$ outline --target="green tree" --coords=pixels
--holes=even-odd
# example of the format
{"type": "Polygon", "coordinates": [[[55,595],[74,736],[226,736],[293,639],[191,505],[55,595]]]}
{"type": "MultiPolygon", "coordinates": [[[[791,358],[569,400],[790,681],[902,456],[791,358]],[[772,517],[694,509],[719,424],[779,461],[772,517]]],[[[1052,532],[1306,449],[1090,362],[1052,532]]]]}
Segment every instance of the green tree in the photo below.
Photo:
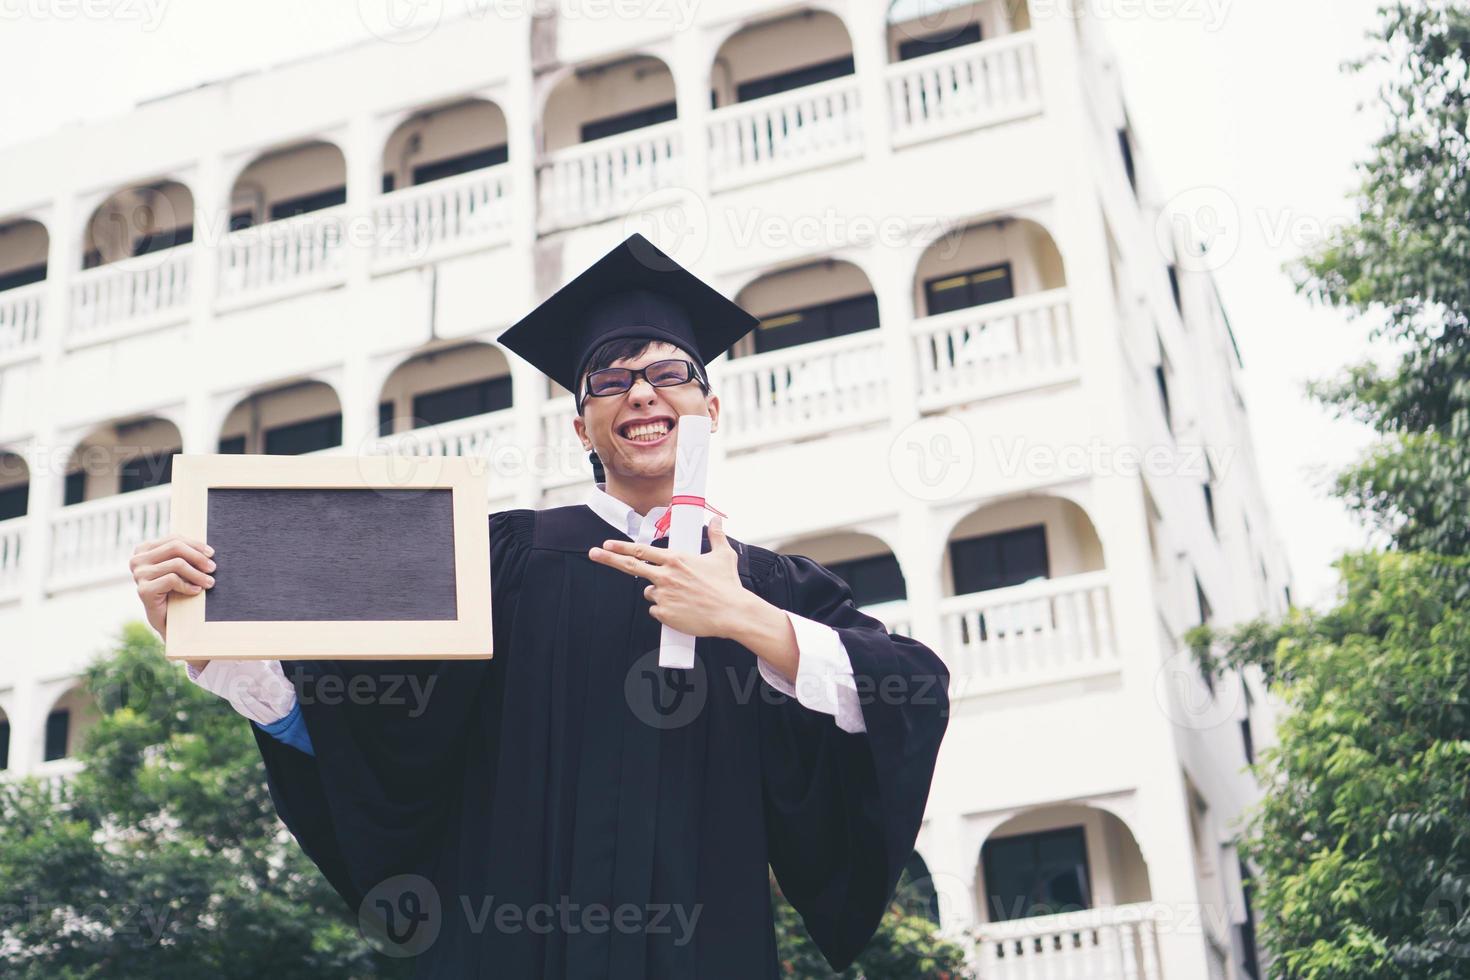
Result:
{"type": "Polygon", "coordinates": [[[379,956],[359,937],[353,917],[275,817],[250,729],[226,703],[188,681],[179,665],[164,661],[155,635],[136,622],[123,628],[116,649],[89,669],[85,679],[102,715],[78,755],[86,767],[70,780],[0,782],[0,975],[31,980],[99,978],[296,978],[405,976],[404,963],[379,956]]]}
{"type": "Polygon", "coordinates": [[[1256,767],[1267,791],[1244,844],[1258,868],[1262,934],[1277,976],[1298,980],[1442,979],[1470,976],[1470,514],[1470,140],[1470,9],[1460,0],[1381,5],[1373,51],[1353,68],[1382,68],[1389,127],[1360,165],[1359,219],[1293,267],[1298,290],[1373,323],[1373,336],[1396,360],[1384,367],[1366,361],[1309,390],[1331,409],[1372,426],[1379,438],[1364,456],[1339,474],[1333,490],[1391,546],[1387,553],[1348,554],[1336,563],[1342,582],[1336,607],[1324,613],[1294,609],[1283,622],[1253,621],[1221,635],[1200,627],[1189,638],[1207,668],[1259,666],[1286,708],[1275,746],[1256,767]]]}

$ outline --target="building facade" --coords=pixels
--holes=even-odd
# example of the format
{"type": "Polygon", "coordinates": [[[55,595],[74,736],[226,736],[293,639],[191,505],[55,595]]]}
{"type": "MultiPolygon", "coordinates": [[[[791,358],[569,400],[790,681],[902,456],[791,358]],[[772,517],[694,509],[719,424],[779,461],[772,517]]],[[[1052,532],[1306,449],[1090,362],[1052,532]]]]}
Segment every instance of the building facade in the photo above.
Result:
{"type": "Polygon", "coordinates": [[[492,469],[492,509],[578,502],[591,478],[568,395],[494,342],[502,329],[629,233],[640,231],[761,319],[761,327],[710,367],[723,410],[709,491],[738,539],[816,558],[845,578],[863,609],[938,650],[952,669],[952,716],[913,867],[933,887],[935,915],[957,935],[968,929],[982,976],[1191,978],[1257,976],[1246,873],[1231,842],[1256,789],[1244,766],[1272,726],[1258,677],[1204,677],[1180,640],[1188,627],[1282,612],[1290,600],[1288,570],[1265,505],[1237,380],[1242,365],[1214,284],[1169,224],[1097,24],[1068,4],[733,1],[717,7],[646,3],[634,19],[611,3],[503,19],[489,3],[463,17],[151,101],[119,119],[73,127],[0,153],[0,725],[7,774],[65,774],[94,712],[76,677],[139,610],[126,564],[136,543],[168,532],[170,456],[176,452],[480,454],[492,469]]]}

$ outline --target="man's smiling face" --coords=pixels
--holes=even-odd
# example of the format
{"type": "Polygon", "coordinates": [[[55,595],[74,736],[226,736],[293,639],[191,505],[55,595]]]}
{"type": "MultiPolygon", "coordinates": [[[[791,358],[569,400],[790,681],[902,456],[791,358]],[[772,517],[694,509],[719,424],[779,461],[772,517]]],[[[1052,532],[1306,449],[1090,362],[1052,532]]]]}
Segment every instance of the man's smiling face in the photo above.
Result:
{"type": "MultiPolygon", "coordinates": [[[[708,414],[712,431],[718,426],[719,396],[705,394],[696,379],[674,386],[656,387],[640,376],[626,392],[605,396],[586,396],[583,401],[583,415],[574,419],[574,426],[585,448],[595,450],[609,476],[646,479],[673,475],[675,464],[675,425],[680,414],[708,414]]],[[[666,358],[692,359],[688,353],[671,344],[657,340],[637,356],[615,360],[608,366],[638,368],[666,358]]],[[[578,381],[585,390],[585,376],[578,381]]]]}

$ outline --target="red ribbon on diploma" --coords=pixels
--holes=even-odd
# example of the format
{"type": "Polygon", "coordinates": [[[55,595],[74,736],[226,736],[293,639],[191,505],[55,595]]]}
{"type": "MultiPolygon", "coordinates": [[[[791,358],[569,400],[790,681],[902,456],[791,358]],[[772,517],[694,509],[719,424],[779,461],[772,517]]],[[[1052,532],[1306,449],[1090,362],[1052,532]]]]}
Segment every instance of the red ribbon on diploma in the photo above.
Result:
{"type": "Polygon", "coordinates": [[[655,525],[656,531],[655,537],[661,537],[666,535],[671,519],[673,505],[684,504],[703,507],[722,517],[728,516],[707,502],[705,498],[697,495],[672,495],[667,511],[658,520],[655,525]]]}

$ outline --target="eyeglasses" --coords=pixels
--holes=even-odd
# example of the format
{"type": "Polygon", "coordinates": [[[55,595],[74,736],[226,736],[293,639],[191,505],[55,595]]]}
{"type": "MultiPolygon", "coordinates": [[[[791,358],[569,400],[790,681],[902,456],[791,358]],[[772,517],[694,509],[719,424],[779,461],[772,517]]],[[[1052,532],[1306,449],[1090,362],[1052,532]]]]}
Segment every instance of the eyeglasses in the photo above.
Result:
{"type": "Polygon", "coordinates": [[[623,393],[630,389],[637,378],[642,377],[651,385],[657,387],[675,386],[697,380],[703,389],[704,384],[691,361],[684,359],[665,359],[653,362],[641,368],[609,367],[593,371],[587,376],[585,395],[596,397],[608,396],[623,393]]]}

